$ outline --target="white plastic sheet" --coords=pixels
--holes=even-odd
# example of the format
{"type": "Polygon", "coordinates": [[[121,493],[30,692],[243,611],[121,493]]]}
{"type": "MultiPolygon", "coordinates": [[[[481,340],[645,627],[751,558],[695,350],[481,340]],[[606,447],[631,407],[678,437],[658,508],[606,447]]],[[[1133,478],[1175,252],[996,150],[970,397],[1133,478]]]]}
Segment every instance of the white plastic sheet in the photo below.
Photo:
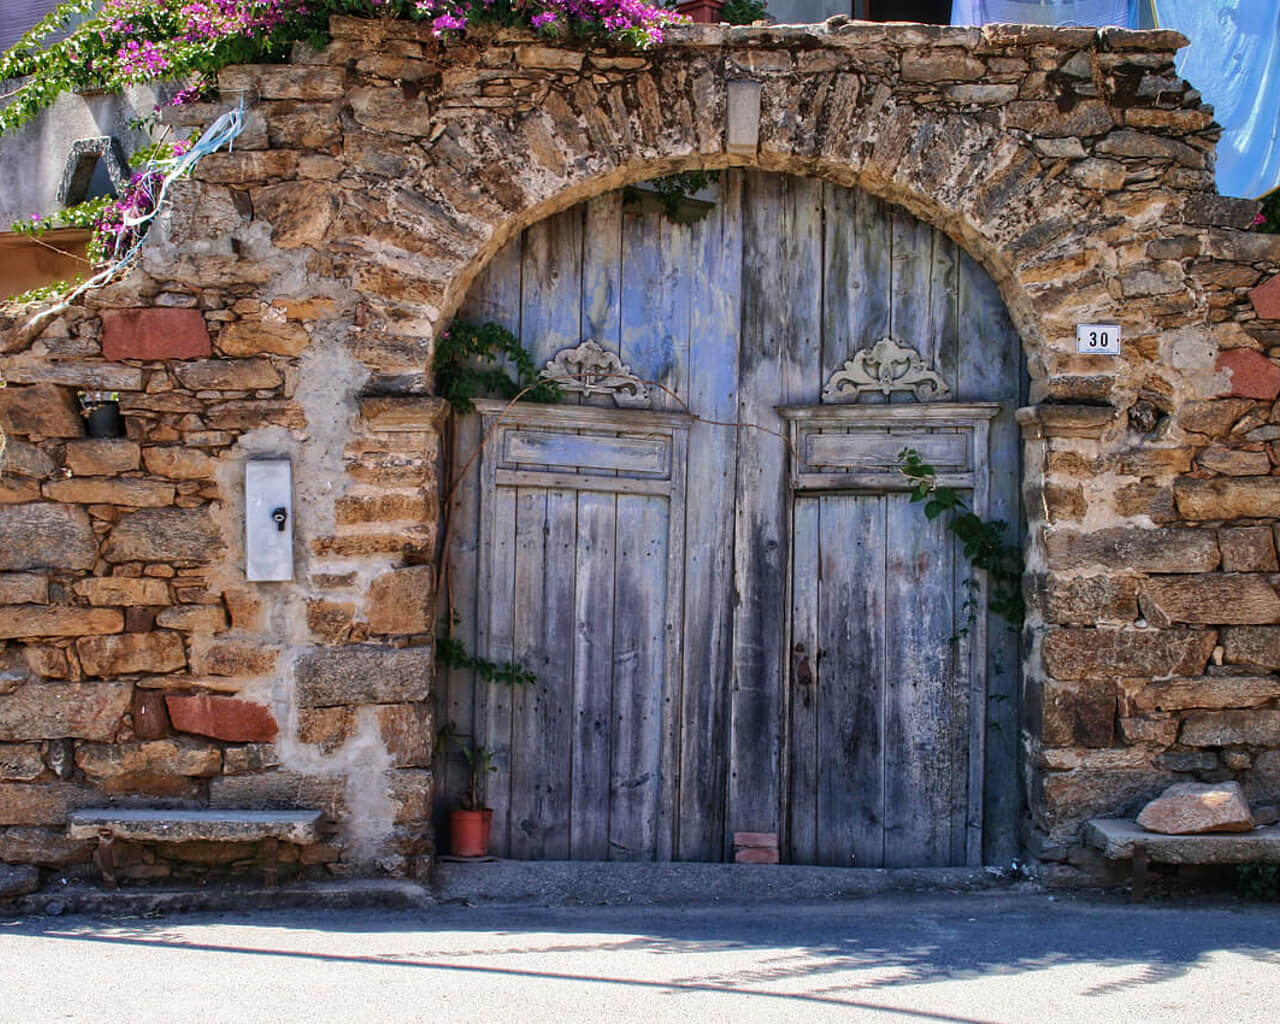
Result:
{"type": "Polygon", "coordinates": [[[1256,198],[1280,185],[1280,5],[1270,0],[1154,0],[1159,27],[1175,29],[1190,38],[1192,44],[1180,52],[1177,62],[1178,70],[1215,108],[1216,120],[1225,128],[1218,148],[1217,181],[1220,194],[1256,198]]]}
{"type": "Polygon", "coordinates": [[[980,25],[993,22],[1053,25],[1106,26],[1137,27],[1139,0],[953,0],[951,23],[955,25],[980,25]]]}

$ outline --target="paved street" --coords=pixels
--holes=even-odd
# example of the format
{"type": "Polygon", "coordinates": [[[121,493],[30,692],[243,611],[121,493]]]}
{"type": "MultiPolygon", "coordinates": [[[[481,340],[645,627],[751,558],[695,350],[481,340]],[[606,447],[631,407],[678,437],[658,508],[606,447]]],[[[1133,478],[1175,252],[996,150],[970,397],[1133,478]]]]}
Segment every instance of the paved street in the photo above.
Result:
{"type": "Polygon", "coordinates": [[[1034,894],[990,893],[958,896],[878,897],[837,903],[695,908],[441,906],[409,911],[279,911],[144,918],[0,917],[0,1021],[631,1021],[861,1021],[974,1022],[1276,1021],[1280,1015],[1280,916],[1275,905],[1183,908],[1140,907],[1034,894]]]}

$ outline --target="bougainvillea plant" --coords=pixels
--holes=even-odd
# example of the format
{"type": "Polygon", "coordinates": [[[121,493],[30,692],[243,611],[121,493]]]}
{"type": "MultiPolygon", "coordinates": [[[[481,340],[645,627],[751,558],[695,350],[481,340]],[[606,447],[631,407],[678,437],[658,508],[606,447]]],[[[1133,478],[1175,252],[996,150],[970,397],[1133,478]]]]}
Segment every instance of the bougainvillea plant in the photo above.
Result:
{"type": "Polygon", "coordinates": [[[68,0],[43,19],[0,59],[0,80],[18,80],[0,112],[0,136],[28,122],[63,93],[80,89],[117,90],[127,85],[157,81],[201,79],[227,64],[282,60],[293,41],[324,42],[330,15],[400,18],[428,22],[436,36],[450,37],[477,23],[524,25],[551,37],[604,35],[644,46],[661,40],[663,26],[686,19],[671,10],[646,0],[68,0]]]}

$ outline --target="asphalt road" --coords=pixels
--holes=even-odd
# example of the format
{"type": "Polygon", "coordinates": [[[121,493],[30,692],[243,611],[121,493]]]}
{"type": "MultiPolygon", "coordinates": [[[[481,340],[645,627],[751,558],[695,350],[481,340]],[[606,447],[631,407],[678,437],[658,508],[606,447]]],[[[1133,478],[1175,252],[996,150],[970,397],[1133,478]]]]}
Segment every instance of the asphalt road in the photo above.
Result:
{"type": "Polygon", "coordinates": [[[0,1021],[35,1021],[441,1021],[718,1021],[1106,1022],[1275,1022],[1280,1020],[1280,909],[1276,905],[1176,908],[1105,903],[1036,894],[996,893],[958,896],[880,897],[838,903],[692,907],[617,907],[440,906],[411,911],[291,910],[112,919],[57,917],[0,918],[0,1021]]]}

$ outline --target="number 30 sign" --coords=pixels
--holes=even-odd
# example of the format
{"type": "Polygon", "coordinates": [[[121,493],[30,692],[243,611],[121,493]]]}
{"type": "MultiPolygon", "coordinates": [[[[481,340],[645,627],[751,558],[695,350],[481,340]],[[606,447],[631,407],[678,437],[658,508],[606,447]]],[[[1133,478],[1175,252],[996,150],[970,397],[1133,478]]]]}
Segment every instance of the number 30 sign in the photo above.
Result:
{"type": "Polygon", "coordinates": [[[1079,324],[1077,328],[1077,352],[1081,354],[1120,355],[1121,327],[1115,324],[1079,324]]]}

